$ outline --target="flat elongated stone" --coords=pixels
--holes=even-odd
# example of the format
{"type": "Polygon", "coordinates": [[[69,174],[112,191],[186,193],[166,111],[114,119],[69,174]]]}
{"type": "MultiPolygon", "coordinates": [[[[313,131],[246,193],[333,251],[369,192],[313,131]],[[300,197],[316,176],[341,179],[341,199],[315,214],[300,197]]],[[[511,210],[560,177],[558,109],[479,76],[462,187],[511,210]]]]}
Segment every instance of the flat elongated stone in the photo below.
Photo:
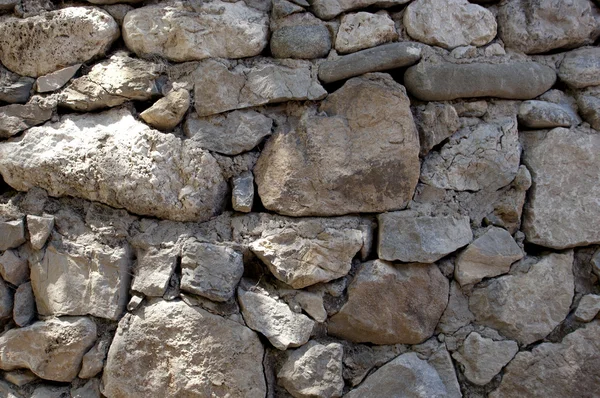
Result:
{"type": "Polygon", "coordinates": [[[19,285],[14,295],[13,320],[18,326],[23,327],[27,325],[35,318],[36,312],[35,300],[30,282],[19,285]]]}
{"type": "Polygon", "coordinates": [[[330,83],[371,72],[379,72],[411,65],[417,62],[421,57],[421,49],[417,43],[405,42],[390,43],[349,54],[332,60],[326,60],[319,65],[318,75],[320,80],[326,83],[330,83]]]}
{"type": "Polygon", "coordinates": [[[525,101],[520,105],[518,114],[519,122],[526,127],[538,129],[547,128],[576,126],[582,121],[574,111],[565,105],[553,103],[545,101],[531,100],[525,101]]]}
{"type": "Polygon", "coordinates": [[[433,64],[426,62],[422,62],[417,65],[409,68],[405,73],[404,80],[407,90],[416,97],[425,101],[441,101],[474,97],[496,97],[508,99],[520,99],[524,100],[535,98],[551,88],[556,80],[556,73],[550,67],[533,62],[517,62],[501,64],[488,64],[482,63],[460,64],[445,63],[433,64]]]}
{"type": "Polygon", "coordinates": [[[600,49],[592,47],[573,51],[567,54],[561,63],[558,72],[559,78],[570,86],[576,88],[584,88],[590,86],[595,86],[600,85],[600,49]]]}
{"type": "Polygon", "coordinates": [[[36,91],[40,93],[51,92],[57,90],[65,85],[77,72],[81,66],[81,64],[76,64],[51,73],[47,75],[38,77],[35,84],[36,91]]]}
{"type": "Polygon", "coordinates": [[[29,129],[20,140],[0,143],[0,172],[7,183],[20,191],[26,191],[35,186],[46,189],[51,196],[73,196],[101,202],[117,208],[125,208],[131,212],[180,221],[187,220],[205,220],[220,212],[225,198],[226,183],[214,158],[189,140],[184,141],[174,136],[161,133],[136,120],[127,109],[119,109],[102,113],[64,116],[60,122],[29,129]],[[168,181],[167,185],[158,181],[168,181]]]}
{"type": "Polygon", "coordinates": [[[119,37],[119,29],[117,24],[111,16],[103,10],[93,7],[69,7],[24,19],[10,18],[0,23],[0,60],[4,66],[16,73],[27,76],[36,77],[45,75],[70,65],[85,62],[105,53],[113,42],[119,37]]]}
{"type": "Polygon", "coordinates": [[[109,351],[103,375],[104,395],[108,397],[135,398],[193,397],[197,398],[215,396],[238,398],[262,398],[267,394],[262,363],[264,350],[256,333],[238,323],[209,313],[201,308],[191,307],[181,301],[155,300],[126,316],[120,323],[109,351]]]}
{"type": "Polygon", "coordinates": [[[259,55],[267,44],[268,26],[268,15],[248,6],[242,1],[232,3],[216,0],[193,6],[157,4],[139,8],[127,13],[123,22],[123,38],[128,48],[140,56],[156,54],[177,62],[215,58],[243,58],[259,55]]]}
{"type": "Polygon", "coordinates": [[[523,229],[528,241],[543,246],[559,249],[600,243],[600,231],[596,226],[600,219],[600,204],[597,199],[599,194],[600,174],[593,171],[600,169],[600,159],[597,154],[600,149],[600,136],[594,130],[557,128],[550,131],[530,132],[523,134],[523,160],[531,172],[533,184],[529,192],[529,199],[524,208],[523,229]]]}
{"type": "Polygon", "coordinates": [[[335,47],[338,52],[343,53],[349,53],[372,47],[395,40],[398,36],[394,23],[387,13],[384,12],[375,14],[364,12],[360,12],[344,15],[341,20],[340,27],[336,36],[335,47]]]}
{"type": "Polygon", "coordinates": [[[148,248],[150,249],[138,251],[137,262],[135,266],[135,271],[131,289],[151,297],[162,297],[165,293],[173,272],[177,264],[177,257],[172,250],[164,249],[148,248]]]}
{"type": "Polygon", "coordinates": [[[404,4],[409,2],[411,0],[312,0],[310,3],[312,10],[317,17],[327,20],[331,19],[344,12],[364,8],[371,6],[391,6],[404,4]]]}
{"type": "Polygon", "coordinates": [[[448,104],[434,103],[431,102],[426,105],[413,108],[413,113],[419,134],[421,150],[420,152],[421,156],[425,156],[431,149],[456,132],[460,127],[459,118],[454,106],[448,104]]]}
{"type": "Polygon", "coordinates": [[[326,56],[329,52],[332,45],[330,32],[325,25],[297,25],[295,26],[285,26],[273,32],[270,45],[271,52],[274,58],[284,58],[307,59],[320,58],[326,56]]]}
{"type": "Polygon", "coordinates": [[[580,113],[583,119],[590,124],[592,128],[600,131],[600,86],[592,86],[578,92],[576,96],[577,100],[577,104],[580,113]]]}
{"type": "Polygon", "coordinates": [[[11,103],[26,103],[30,96],[30,92],[35,80],[29,77],[21,76],[6,69],[0,64],[0,101],[11,103]]]}
{"type": "Polygon", "coordinates": [[[44,108],[36,104],[26,104],[24,105],[18,104],[11,105],[0,107],[0,138],[8,138],[17,134],[33,126],[38,125],[50,119],[53,113],[51,108],[44,108]]]}

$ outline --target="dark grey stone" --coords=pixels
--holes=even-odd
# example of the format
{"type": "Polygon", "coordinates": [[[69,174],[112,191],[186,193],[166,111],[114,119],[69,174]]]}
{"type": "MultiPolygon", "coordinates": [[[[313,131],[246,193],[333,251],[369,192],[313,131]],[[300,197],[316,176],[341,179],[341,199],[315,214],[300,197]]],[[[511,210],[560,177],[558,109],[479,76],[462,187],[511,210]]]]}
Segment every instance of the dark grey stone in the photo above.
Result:
{"type": "Polygon", "coordinates": [[[0,67],[0,101],[11,103],[25,103],[29,99],[32,86],[36,80],[32,78],[21,76],[8,70],[1,66],[0,67]]]}
{"type": "Polygon", "coordinates": [[[325,25],[299,25],[297,26],[285,26],[275,31],[272,36],[270,46],[273,57],[278,58],[311,59],[325,57],[330,51],[332,44],[329,31],[325,25]]]}

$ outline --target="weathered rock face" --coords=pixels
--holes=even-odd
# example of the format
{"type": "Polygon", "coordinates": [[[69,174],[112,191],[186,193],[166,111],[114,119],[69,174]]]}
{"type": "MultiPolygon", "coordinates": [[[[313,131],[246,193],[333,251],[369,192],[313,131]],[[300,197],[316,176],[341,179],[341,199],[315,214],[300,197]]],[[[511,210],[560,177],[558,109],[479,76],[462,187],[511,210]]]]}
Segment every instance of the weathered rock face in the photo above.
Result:
{"type": "Polygon", "coordinates": [[[38,376],[44,379],[62,382],[70,382],[77,377],[83,355],[96,342],[96,324],[86,317],[63,317],[36,322],[30,326],[18,329],[12,329],[0,336],[0,369],[9,370],[24,368],[29,369],[38,376]]]}
{"type": "Polygon", "coordinates": [[[62,87],[75,75],[82,65],[83,64],[77,64],[58,70],[47,75],[41,76],[36,79],[35,86],[37,92],[40,93],[51,92],[56,90],[62,87]]]}
{"type": "Polygon", "coordinates": [[[268,15],[249,7],[242,1],[231,3],[217,0],[209,3],[196,3],[190,6],[157,4],[136,9],[127,13],[123,22],[123,38],[128,48],[140,56],[149,55],[158,55],[177,62],[215,58],[241,58],[259,55],[267,45],[268,23],[268,15]]]}
{"type": "Polygon", "coordinates": [[[162,297],[165,293],[173,272],[177,264],[177,257],[173,250],[167,249],[157,249],[152,247],[146,250],[140,250],[137,254],[137,261],[135,267],[134,276],[131,289],[150,297],[162,297]]]}
{"type": "Polygon", "coordinates": [[[550,67],[533,62],[517,62],[498,64],[477,63],[461,64],[455,64],[446,62],[437,64],[422,62],[417,65],[409,68],[405,73],[404,79],[407,90],[417,98],[427,101],[443,101],[461,98],[482,97],[496,97],[508,99],[533,99],[551,88],[556,80],[556,73],[550,67]],[[447,76],[452,76],[451,80],[447,76]]]}
{"type": "Polygon", "coordinates": [[[553,0],[538,1],[534,0],[509,0],[501,4],[498,10],[499,37],[504,41],[505,45],[528,54],[541,53],[560,48],[568,48],[594,42],[595,38],[599,33],[594,15],[596,11],[593,4],[588,0],[575,0],[571,1],[553,0]]]}
{"type": "Polygon", "coordinates": [[[101,202],[136,213],[176,220],[206,220],[221,210],[226,186],[217,163],[211,155],[189,141],[184,142],[173,136],[160,133],[135,120],[128,110],[121,109],[93,115],[68,115],[59,122],[29,129],[21,139],[0,144],[0,172],[7,183],[17,189],[25,191],[35,186],[45,188],[51,196],[71,195],[101,202]],[[170,183],[166,186],[158,182],[164,179],[170,183]]]}
{"type": "Polygon", "coordinates": [[[330,32],[325,25],[297,25],[295,26],[285,26],[273,32],[271,39],[270,46],[271,52],[275,58],[284,58],[307,59],[320,58],[326,56],[329,52],[332,45],[330,32]]]}
{"type": "Polygon", "coordinates": [[[559,78],[570,86],[576,88],[584,88],[590,86],[600,85],[600,49],[592,47],[573,51],[568,53],[565,58],[561,63],[558,73],[559,78]]]}
{"type": "Polygon", "coordinates": [[[525,205],[523,227],[528,241],[542,246],[560,249],[591,244],[600,242],[600,231],[593,226],[600,221],[600,205],[597,200],[596,188],[600,177],[597,173],[586,171],[598,169],[600,160],[597,155],[600,145],[600,134],[582,129],[569,129],[558,128],[547,132],[532,132],[523,134],[523,160],[531,172],[533,184],[529,194],[529,202],[525,205]]]}
{"type": "Polygon", "coordinates": [[[474,289],[469,301],[469,307],[476,317],[477,322],[496,329],[506,336],[526,345],[546,337],[568,314],[574,293],[573,260],[573,252],[569,251],[563,254],[552,253],[538,259],[532,258],[527,258],[522,261],[511,274],[494,279],[482,286],[474,289]]]}
{"type": "Polygon", "coordinates": [[[6,250],[0,257],[0,274],[4,280],[16,286],[18,286],[26,281],[29,277],[29,267],[27,261],[27,259],[19,256],[18,252],[10,250],[6,250]]]}
{"type": "Polygon", "coordinates": [[[502,381],[498,389],[489,395],[493,398],[505,398],[519,396],[538,398],[553,396],[559,396],[567,398],[586,397],[592,397],[600,386],[598,361],[600,350],[600,343],[597,337],[600,332],[600,321],[595,321],[569,334],[559,343],[544,343],[533,348],[530,352],[526,351],[520,352],[506,368],[502,381]]]}
{"type": "Polygon", "coordinates": [[[259,195],[266,208],[282,214],[297,216],[318,215],[338,215],[356,212],[378,212],[403,208],[411,198],[416,184],[419,172],[418,154],[419,150],[418,137],[403,87],[396,83],[388,75],[372,74],[350,80],[322,103],[321,108],[328,116],[305,116],[291,132],[278,134],[270,139],[257,163],[255,174],[259,195]]]}
{"type": "Polygon", "coordinates": [[[40,250],[45,244],[53,229],[55,220],[54,216],[43,216],[27,215],[27,226],[29,234],[29,239],[32,247],[36,250],[40,250]]]}
{"type": "Polygon", "coordinates": [[[349,53],[379,45],[397,39],[398,35],[395,28],[394,23],[387,13],[383,13],[373,14],[365,12],[357,12],[359,13],[347,14],[342,17],[339,30],[336,37],[335,46],[336,50],[341,53],[349,53]]]}
{"type": "Polygon", "coordinates": [[[520,123],[529,128],[541,129],[545,128],[564,127],[577,126],[581,121],[575,112],[569,108],[561,104],[557,104],[545,101],[530,100],[522,103],[519,110],[518,118],[520,123]]]}
{"type": "Polygon", "coordinates": [[[4,66],[16,73],[27,76],[36,77],[44,75],[70,65],[85,62],[106,52],[110,46],[119,36],[119,29],[117,24],[111,16],[104,11],[94,7],[69,7],[24,19],[10,18],[0,23],[0,60],[4,66]]]}
{"type": "Polygon", "coordinates": [[[10,221],[0,222],[0,251],[4,251],[13,248],[15,248],[26,242],[25,235],[25,225],[23,220],[16,220],[14,221],[10,221]]]}
{"type": "Polygon", "coordinates": [[[169,93],[163,98],[160,99],[149,108],[140,114],[140,116],[146,123],[155,128],[161,130],[170,130],[176,127],[182,120],[190,105],[190,96],[188,91],[184,89],[174,90],[169,93]]]}
{"type": "Polygon", "coordinates": [[[151,397],[181,396],[198,397],[214,395],[236,397],[265,397],[266,389],[262,368],[263,348],[256,334],[242,325],[209,313],[199,308],[191,307],[180,301],[168,302],[160,300],[152,302],[131,315],[127,315],[120,323],[119,328],[110,348],[103,376],[104,395],[119,398],[146,396],[151,397]]]}
{"type": "Polygon", "coordinates": [[[481,46],[490,42],[496,35],[497,25],[493,14],[488,10],[478,5],[470,3],[466,0],[416,0],[409,5],[405,11],[403,21],[408,33],[412,38],[425,43],[450,49],[460,46],[472,45],[481,46]]]}
{"type": "Polygon", "coordinates": [[[404,262],[411,262],[432,263],[466,245],[470,243],[473,236],[471,231],[469,217],[463,216],[434,216],[422,215],[412,210],[387,213],[378,215],[379,227],[378,252],[379,258],[391,261],[398,260],[404,262]]]}
{"type": "Polygon", "coordinates": [[[296,289],[303,288],[321,282],[327,282],[344,276],[350,271],[352,259],[359,252],[363,245],[363,236],[360,230],[346,229],[342,230],[332,229],[326,229],[319,231],[305,231],[309,233],[302,234],[292,229],[282,229],[263,233],[263,237],[250,245],[251,249],[268,267],[271,272],[279,279],[296,289]]]}
{"type": "Polygon", "coordinates": [[[4,101],[10,103],[25,103],[29,98],[31,89],[35,81],[34,79],[13,73],[0,65],[0,101],[4,101]]]}
{"type": "Polygon", "coordinates": [[[9,138],[33,126],[38,125],[48,120],[52,117],[52,108],[44,108],[35,103],[24,105],[16,104],[0,107],[0,138],[9,138]]]}
{"type": "Polygon", "coordinates": [[[414,398],[438,398],[447,397],[447,391],[437,371],[429,364],[425,360],[419,359],[416,353],[406,353],[387,363],[370,376],[357,388],[344,395],[348,398],[371,397],[389,397],[398,396],[414,398]]]}
{"type": "Polygon", "coordinates": [[[468,302],[468,298],[460,288],[460,286],[456,281],[452,281],[450,285],[450,290],[448,304],[437,326],[437,330],[447,334],[453,333],[460,329],[460,328],[469,324],[474,320],[474,316],[469,309],[468,302]]]}
{"type": "Polygon", "coordinates": [[[578,108],[583,119],[590,124],[593,129],[600,130],[600,86],[592,86],[578,92],[576,96],[578,108]]]}
{"type": "Polygon", "coordinates": [[[370,342],[376,344],[418,344],[431,336],[448,302],[448,282],[435,265],[415,264],[417,263],[395,265],[379,260],[363,263],[348,289],[348,301],[337,314],[330,318],[328,325],[328,333],[355,342],[370,342]]]}
{"type": "Polygon", "coordinates": [[[413,111],[417,128],[419,133],[419,137],[421,148],[420,155],[424,156],[434,147],[453,134],[460,128],[459,118],[455,109],[452,105],[436,103],[428,103],[427,105],[414,108],[413,111]]]}
{"type": "Polygon", "coordinates": [[[31,282],[35,294],[38,311],[41,315],[89,315],[116,320],[120,317],[124,310],[128,299],[129,276],[130,270],[128,249],[126,247],[112,248],[97,244],[82,245],[71,242],[52,242],[47,248],[44,257],[39,261],[31,264],[31,282]]]}
{"type": "Polygon", "coordinates": [[[13,310],[13,320],[18,326],[23,327],[29,324],[34,318],[36,314],[35,298],[32,290],[31,283],[27,282],[20,285],[15,292],[13,310]]]}
{"type": "Polygon", "coordinates": [[[379,5],[390,6],[408,3],[411,0],[383,0],[385,1],[377,0],[313,0],[310,4],[314,13],[318,17],[326,20],[331,19],[344,12],[354,10],[354,9],[365,8],[372,5],[379,5]]]}
{"type": "Polygon", "coordinates": [[[600,311],[600,296],[593,294],[589,294],[582,297],[575,313],[575,317],[577,321],[584,322],[589,322],[595,318],[600,311]]]}

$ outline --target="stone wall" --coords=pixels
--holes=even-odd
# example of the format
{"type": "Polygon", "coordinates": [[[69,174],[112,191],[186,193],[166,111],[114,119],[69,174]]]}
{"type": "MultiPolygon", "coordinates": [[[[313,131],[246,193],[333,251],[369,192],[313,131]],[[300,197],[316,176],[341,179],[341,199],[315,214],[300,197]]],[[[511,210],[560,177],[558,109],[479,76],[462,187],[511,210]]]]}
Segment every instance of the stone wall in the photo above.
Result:
{"type": "Polygon", "coordinates": [[[92,0],[85,2],[38,0],[0,0],[0,397],[85,398],[245,397],[595,398],[600,396],[600,165],[600,8],[592,0],[190,0],[186,1],[92,0]]]}

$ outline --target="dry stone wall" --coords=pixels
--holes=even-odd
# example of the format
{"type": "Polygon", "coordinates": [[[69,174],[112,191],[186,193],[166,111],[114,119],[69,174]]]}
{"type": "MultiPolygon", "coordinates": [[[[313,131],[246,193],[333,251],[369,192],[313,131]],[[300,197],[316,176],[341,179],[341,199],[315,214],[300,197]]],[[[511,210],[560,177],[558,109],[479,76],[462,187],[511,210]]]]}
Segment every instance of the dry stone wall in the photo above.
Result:
{"type": "Polygon", "coordinates": [[[0,398],[151,398],[184,397],[273,398],[400,397],[429,398],[600,398],[600,9],[598,0],[64,0],[0,0],[0,398]]]}

